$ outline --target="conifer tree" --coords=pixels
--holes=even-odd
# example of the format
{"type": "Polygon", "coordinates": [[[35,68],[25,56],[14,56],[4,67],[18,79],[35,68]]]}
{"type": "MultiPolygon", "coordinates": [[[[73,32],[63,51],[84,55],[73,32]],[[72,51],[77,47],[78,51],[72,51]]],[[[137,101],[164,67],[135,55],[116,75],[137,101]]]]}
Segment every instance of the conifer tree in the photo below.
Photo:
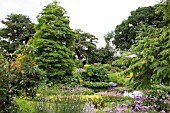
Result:
{"type": "Polygon", "coordinates": [[[35,60],[41,69],[44,69],[47,73],[48,79],[54,83],[59,82],[66,82],[66,78],[72,76],[72,72],[74,68],[73,52],[68,48],[70,48],[75,45],[74,44],[74,39],[76,36],[75,34],[69,26],[69,19],[66,15],[65,17],[66,12],[64,8],[60,6],[58,6],[58,2],[54,1],[54,2],[47,5],[37,17],[39,23],[35,26],[36,33],[35,34],[33,39],[29,41],[29,44],[35,46],[38,50],[35,60]]]}

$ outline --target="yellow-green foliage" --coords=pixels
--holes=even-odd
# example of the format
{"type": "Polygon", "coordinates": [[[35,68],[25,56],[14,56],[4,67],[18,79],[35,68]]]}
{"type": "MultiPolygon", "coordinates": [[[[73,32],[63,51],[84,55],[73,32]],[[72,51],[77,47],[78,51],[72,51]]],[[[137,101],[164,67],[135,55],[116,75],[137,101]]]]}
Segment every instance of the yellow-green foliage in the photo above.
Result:
{"type": "Polygon", "coordinates": [[[15,99],[15,100],[19,106],[20,107],[20,111],[21,110],[25,113],[33,113],[35,110],[35,102],[22,99],[15,99]]]}
{"type": "Polygon", "coordinates": [[[108,74],[109,80],[109,81],[114,82],[115,82],[120,85],[123,85],[125,82],[124,77],[122,77],[118,72],[116,73],[110,73],[108,74]]]}
{"type": "Polygon", "coordinates": [[[53,95],[46,97],[46,100],[51,102],[58,101],[68,100],[71,99],[69,100],[74,99],[79,99],[80,102],[89,102],[87,101],[91,102],[89,101],[93,102],[94,105],[97,106],[97,104],[103,105],[104,103],[103,99],[101,95],[80,95],[82,96],[74,95],[65,96],[59,95],[53,95]]]}
{"type": "Polygon", "coordinates": [[[85,70],[86,69],[90,67],[92,65],[86,64],[84,66],[85,70]]]}

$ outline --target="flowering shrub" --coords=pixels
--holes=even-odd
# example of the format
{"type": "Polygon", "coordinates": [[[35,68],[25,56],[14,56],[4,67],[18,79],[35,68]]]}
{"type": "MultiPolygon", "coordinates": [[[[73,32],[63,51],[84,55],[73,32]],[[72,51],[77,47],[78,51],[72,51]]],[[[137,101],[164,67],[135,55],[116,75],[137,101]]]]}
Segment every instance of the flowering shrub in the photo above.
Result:
{"type": "Polygon", "coordinates": [[[36,52],[35,48],[31,46],[25,45],[24,46],[20,46],[16,52],[15,51],[14,56],[16,56],[16,58],[14,58],[10,65],[10,73],[16,75],[11,82],[11,85],[14,86],[15,86],[15,91],[17,95],[18,96],[24,95],[27,96],[34,97],[36,94],[37,89],[39,84],[44,80],[45,76],[45,75],[42,70],[40,70],[33,60],[34,54],[34,52],[36,52]]]}
{"type": "Polygon", "coordinates": [[[7,66],[8,62],[1,54],[0,56],[0,112],[3,113],[7,113],[5,112],[10,113],[8,112],[12,113],[16,113],[18,111],[18,107],[15,102],[14,99],[13,94],[14,96],[14,86],[11,85],[11,81],[13,80],[13,76],[16,76],[12,74],[10,74],[9,69],[11,69],[7,66]]]}
{"type": "Polygon", "coordinates": [[[6,55],[6,58],[1,55],[0,56],[0,112],[10,113],[14,112],[16,113],[18,109],[18,108],[14,100],[14,96],[17,96],[22,95],[23,92],[26,96],[31,96],[31,97],[35,96],[36,90],[41,80],[42,80],[41,77],[43,77],[41,73],[42,72],[32,60],[33,48],[33,47],[25,45],[18,49],[15,54],[11,55],[12,54],[6,55]],[[22,55],[21,59],[17,56],[16,58],[12,57],[18,54],[18,53],[22,54],[21,57],[22,55]]]}

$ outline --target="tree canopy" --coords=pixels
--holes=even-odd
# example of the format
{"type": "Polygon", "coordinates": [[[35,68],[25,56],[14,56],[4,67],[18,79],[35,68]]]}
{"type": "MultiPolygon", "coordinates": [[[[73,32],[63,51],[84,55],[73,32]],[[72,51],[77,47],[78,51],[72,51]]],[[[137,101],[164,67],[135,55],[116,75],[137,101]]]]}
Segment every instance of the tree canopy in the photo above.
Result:
{"type": "Polygon", "coordinates": [[[131,14],[128,18],[128,19],[123,21],[121,24],[116,26],[115,31],[115,36],[113,42],[117,49],[122,50],[129,51],[129,50],[131,46],[132,45],[136,43],[136,37],[141,26],[140,25],[141,22],[145,24],[147,26],[153,26],[157,28],[162,28],[163,26],[167,26],[170,22],[169,20],[164,20],[164,15],[163,11],[158,11],[159,6],[160,7],[159,3],[158,5],[146,7],[142,7],[137,9],[137,10],[131,12],[131,14]]]}
{"type": "Polygon", "coordinates": [[[13,53],[16,49],[20,45],[26,44],[31,37],[33,37],[33,35],[35,32],[34,27],[34,23],[31,22],[30,18],[24,15],[20,14],[11,14],[6,16],[8,17],[4,19],[6,19],[7,20],[3,20],[0,22],[6,26],[7,27],[0,29],[0,48],[4,51],[8,52],[9,53],[13,53]]]}

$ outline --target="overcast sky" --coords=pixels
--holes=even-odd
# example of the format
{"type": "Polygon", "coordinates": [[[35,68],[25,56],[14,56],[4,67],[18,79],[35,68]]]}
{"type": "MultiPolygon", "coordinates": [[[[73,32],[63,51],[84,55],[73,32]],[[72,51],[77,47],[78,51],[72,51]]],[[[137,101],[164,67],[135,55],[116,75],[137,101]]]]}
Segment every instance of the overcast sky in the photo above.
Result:
{"type": "MultiPolygon", "coordinates": [[[[67,15],[70,16],[70,25],[72,29],[81,29],[86,32],[88,32],[94,35],[99,38],[98,48],[99,47],[101,47],[105,45],[105,43],[103,37],[106,33],[112,30],[119,24],[129,16],[131,11],[135,10],[139,7],[150,6],[152,6],[157,3],[158,0],[56,0],[60,2],[60,6],[64,7],[67,12],[68,12],[67,15]]],[[[54,1],[52,0],[0,0],[0,20],[3,20],[8,15],[12,13],[19,14],[23,14],[29,16],[31,20],[35,23],[37,23],[36,17],[43,7],[47,5],[52,2],[54,1]]],[[[4,25],[0,24],[0,28],[4,27],[2,26],[4,25]]]]}

